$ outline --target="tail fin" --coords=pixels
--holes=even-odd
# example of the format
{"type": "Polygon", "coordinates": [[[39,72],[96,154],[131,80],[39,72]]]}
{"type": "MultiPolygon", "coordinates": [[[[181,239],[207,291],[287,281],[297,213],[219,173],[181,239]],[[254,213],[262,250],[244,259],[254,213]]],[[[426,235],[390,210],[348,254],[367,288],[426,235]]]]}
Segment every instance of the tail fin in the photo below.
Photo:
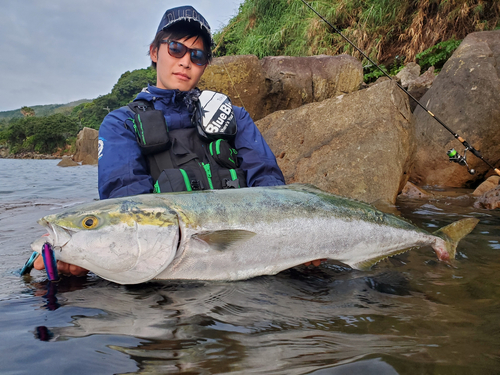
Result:
{"type": "Polygon", "coordinates": [[[440,229],[433,233],[436,236],[444,240],[444,247],[438,243],[434,244],[433,247],[440,260],[445,260],[454,259],[456,254],[456,249],[459,241],[473,230],[479,221],[479,219],[473,218],[467,218],[455,222],[440,229]]]}

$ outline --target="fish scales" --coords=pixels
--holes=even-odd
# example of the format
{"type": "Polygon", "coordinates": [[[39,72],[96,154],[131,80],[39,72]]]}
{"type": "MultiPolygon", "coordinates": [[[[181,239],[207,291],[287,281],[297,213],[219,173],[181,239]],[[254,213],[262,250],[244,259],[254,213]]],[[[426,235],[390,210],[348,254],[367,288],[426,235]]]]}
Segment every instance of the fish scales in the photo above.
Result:
{"type": "Polygon", "coordinates": [[[337,260],[357,269],[368,268],[382,259],[418,246],[431,245],[441,259],[453,258],[457,242],[474,228],[478,219],[465,219],[445,228],[442,233],[432,234],[417,227],[405,220],[382,212],[365,203],[327,193],[311,186],[293,184],[285,186],[179,193],[155,194],[113,199],[71,209],[64,213],[41,219],[41,223],[49,228],[49,242],[60,249],[58,259],[87,268],[106,279],[124,284],[144,282],[153,279],[240,280],[262,275],[270,275],[312,260],[325,258],[337,260]],[[88,230],[80,224],[88,217],[94,217],[99,224],[88,230]]]}

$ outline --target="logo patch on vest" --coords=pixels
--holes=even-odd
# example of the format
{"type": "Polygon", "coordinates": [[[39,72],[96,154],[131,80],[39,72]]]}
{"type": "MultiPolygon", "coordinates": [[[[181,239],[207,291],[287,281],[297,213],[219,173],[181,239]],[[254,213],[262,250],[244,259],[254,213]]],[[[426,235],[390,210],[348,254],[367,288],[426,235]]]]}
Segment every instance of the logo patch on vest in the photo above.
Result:
{"type": "Polygon", "coordinates": [[[198,127],[200,135],[204,136],[210,139],[224,138],[229,139],[234,137],[237,131],[237,127],[232,105],[230,100],[225,94],[204,90],[199,97],[198,106],[197,110],[195,111],[194,122],[198,127]]]}

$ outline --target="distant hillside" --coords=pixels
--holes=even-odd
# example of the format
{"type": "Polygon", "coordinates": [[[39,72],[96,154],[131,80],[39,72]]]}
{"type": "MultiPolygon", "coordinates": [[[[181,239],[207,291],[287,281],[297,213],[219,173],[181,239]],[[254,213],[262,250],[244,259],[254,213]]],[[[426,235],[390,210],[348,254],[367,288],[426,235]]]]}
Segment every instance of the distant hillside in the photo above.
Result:
{"type": "MultiPolygon", "coordinates": [[[[35,116],[48,116],[54,114],[60,113],[68,115],[70,114],[73,108],[80,104],[84,103],[88,103],[92,101],[88,99],[83,99],[81,100],[75,101],[65,104],[61,104],[39,105],[30,107],[35,111],[35,116]]],[[[0,120],[4,119],[9,120],[13,118],[21,118],[24,116],[20,113],[20,107],[19,109],[8,111],[0,111],[0,120]]]]}

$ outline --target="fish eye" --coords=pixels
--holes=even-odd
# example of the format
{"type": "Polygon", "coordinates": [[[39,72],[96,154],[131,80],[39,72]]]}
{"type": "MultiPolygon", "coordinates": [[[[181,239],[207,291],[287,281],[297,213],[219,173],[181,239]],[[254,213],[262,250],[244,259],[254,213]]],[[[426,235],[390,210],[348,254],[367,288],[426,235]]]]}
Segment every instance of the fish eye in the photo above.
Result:
{"type": "Polygon", "coordinates": [[[82,226],[87,229],[92,229],[96,227],[98,225],[99,221],[95,216],[86,216],[82,221],[82,226]]]}

